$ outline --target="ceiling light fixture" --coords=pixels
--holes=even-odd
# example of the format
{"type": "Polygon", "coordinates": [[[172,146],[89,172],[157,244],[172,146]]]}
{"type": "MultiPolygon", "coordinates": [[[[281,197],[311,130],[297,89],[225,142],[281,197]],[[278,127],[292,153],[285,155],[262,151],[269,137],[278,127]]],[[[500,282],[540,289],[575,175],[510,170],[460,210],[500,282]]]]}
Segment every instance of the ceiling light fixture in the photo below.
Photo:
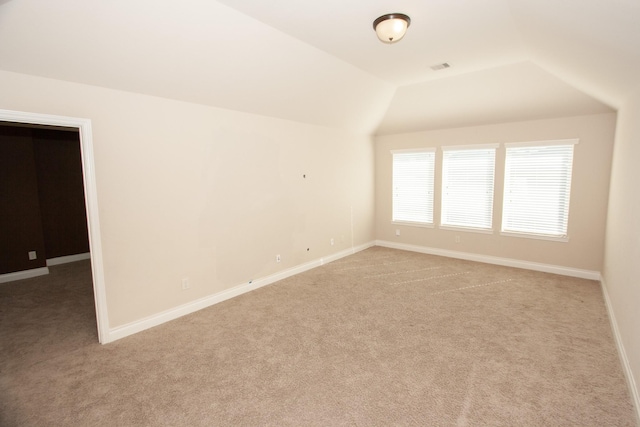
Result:
{"type": "Polygon", "coordinates": [[[388,14],[378,17],[373,23],[373,27],[380,41],[389,44],[397,42],[403,38],[412,20],[407,15],[399,13],[391,13],[393,14],[388,14]]]}

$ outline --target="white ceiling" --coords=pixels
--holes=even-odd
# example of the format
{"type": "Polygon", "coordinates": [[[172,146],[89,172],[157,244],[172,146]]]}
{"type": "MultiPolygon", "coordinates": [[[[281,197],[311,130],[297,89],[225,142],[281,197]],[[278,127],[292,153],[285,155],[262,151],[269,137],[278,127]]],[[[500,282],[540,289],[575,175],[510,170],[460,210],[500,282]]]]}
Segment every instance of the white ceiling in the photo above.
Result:
{"type": "Polygon", "coordinates": [[[437,80],[430,80],[423,83],[399,87],[384,118],[378,127],[377,134],[392,134],[424,130],[479,125],[496,122],[496,117],[501,122],[511,122],[525,119],[538,119],[610,112],[610,108],[600,102],[560,80],[531,62],[527,61],[437,80]]]}
{"type": "Polygon", "coordinates": [[[325,0],[316,3],[297,0],[182,0],[178,2],[151,0],[0,0],[0,69],[154,95],[359,132],[388,133],[613,111],[640,82],[640,3],[636,0],[386,0],[325,0]],[[377,16],[391,12],[407,13],[413,20],[405,39],[389,46],[378,42],[371,24],[377,16]],[[447,61],[453,67],[435,72],[429,66],[447,61]]]}
{"type": "Polygon", "coordinates": [[[430,69],[431,65],[448,62],[455,66],[445,75],[459,74],[516,62],[527,59],[523,45],[505,0],[398,0],[391,2],[387,0],[326,0],[315,2],[292,0],[273,0],[266,2],[251,0],[218,0],[221,2],[345,61],[396,86],[401,86],[443,77],[430,69]],[[407,13],[412,21],[406,37],[399,43],[392,45],[382,44],[375,36],[372,23],[380,15],[394,12],[407,13]]]}

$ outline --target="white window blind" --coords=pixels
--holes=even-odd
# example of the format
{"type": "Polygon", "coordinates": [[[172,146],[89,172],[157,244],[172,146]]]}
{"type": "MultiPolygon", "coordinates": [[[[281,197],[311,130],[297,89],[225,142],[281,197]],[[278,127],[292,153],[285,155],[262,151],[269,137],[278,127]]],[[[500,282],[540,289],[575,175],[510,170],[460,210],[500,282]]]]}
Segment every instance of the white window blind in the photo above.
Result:
{"type": "Polygon", "coordinates": [[[435,155],[435,149],[422,150],[392,151],[393,159],[393,205],[392,222],[399,222],[414,223],[420,225],[433,224],[433,198],[435,155]]]}
{"type": "Polygon", "coordinates": [[[471,228],[483,230],[491,230],[492,224],[495,160],[495,152],[498,144],[487,146],[465,147],[443,147],[443,163],[442,206],[441,226],[447,226],[471,228]]]}
{"type": "Polygon", "coordinates": [[[569,208],[574,144],[578,143],[576,139],[565,141],[549,141],[547,145],[515,144],[506,144],[505,183],[502,226],[502,232],[519,233],[563,239],[567,237],[567,228],[569,208]]]}

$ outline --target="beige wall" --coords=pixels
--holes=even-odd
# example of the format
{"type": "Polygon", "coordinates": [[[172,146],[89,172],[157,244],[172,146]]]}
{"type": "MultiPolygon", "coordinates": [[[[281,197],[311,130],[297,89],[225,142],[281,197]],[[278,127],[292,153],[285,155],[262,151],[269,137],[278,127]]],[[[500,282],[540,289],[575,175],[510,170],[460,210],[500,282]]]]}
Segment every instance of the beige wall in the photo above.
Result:
{"type": "Polygon", "coordinates": [[[332,129],[135,94],[5,72],[0,72],[0,108],[5,109],[92,119],[96,176],[109,321],[111,329],[218,292],[373,240],[374,158],[371,138],[332,129]],[[190,277],[191,290],[181,291],[182,277],[190,277]],[[275,262],[276,254],[283,256],[280,265],[275,262]]]}
{"type": "Polygon", "coordinates": [[[605,252],[604,281],[631,370],[635,379],[635,389],[640,391],[640,91],[627,101],[619,111],[612,171],[605,252]]]}
{"type": "Polygon", "coordinates": [[[444,250],[456,251],[600,272],[602,268],[605,225],[611,160],[616,120],[616,114],[604,114],[567,118],[542,120],[401,134],[376,137],[376,239],[444,250]],[[400,226],[391,223],[392,195],[391,185],[392,157],[389,150],[425,147],[548,140],[578,138],[580,142],[575,149],[569,225],[568,224],[569,243],[504,236],[499,234],[502,206],[505,149],[503,145],[497,150],[496,163],[493,234],[446,230],[439,229],[441,186],[441,150],[437,150],[435,191],[434,228],[400,226]],[[402,232],[399,237],[395,235],[396,228],[402,232]],[[460,236],[460,243],[455,243],[455,236],[460,236]]]}

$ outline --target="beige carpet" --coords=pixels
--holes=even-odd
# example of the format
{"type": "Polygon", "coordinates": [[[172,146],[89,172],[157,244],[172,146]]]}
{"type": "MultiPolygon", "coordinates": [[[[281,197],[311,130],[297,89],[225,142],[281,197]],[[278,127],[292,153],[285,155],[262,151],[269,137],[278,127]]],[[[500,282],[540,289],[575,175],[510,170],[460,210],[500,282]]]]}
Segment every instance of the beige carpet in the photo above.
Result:
{"type": "Polygon", "coordinates": [[[97,345],[89,263],[81,262],[51,268],[49,276],[0,285],[0,423],[4,426],[341,426],[377,426],[400,425],[433,426],[634,426],[636,421],[609,325],[599,284],[595,282],[376,247],[105,346],[97,345]]]}

